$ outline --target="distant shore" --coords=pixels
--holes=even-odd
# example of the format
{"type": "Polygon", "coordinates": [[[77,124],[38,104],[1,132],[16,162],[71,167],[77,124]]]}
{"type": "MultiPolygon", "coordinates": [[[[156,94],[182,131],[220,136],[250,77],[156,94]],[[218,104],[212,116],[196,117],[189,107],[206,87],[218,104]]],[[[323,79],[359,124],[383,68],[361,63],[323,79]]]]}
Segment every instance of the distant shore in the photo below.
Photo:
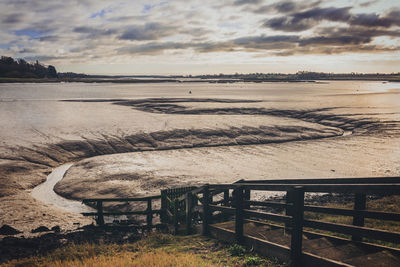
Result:
{"type": "Polygon", "coordinates": [[[395,78],[391,79],[377,77],[375,78],[335,78],[311,80],[299,79],[248,79],[244,78],[234,79],[200,79],[202,78],[195,79],[185,78],[181,79],[173,78],[143,78],[139,79],[135,78],[14,78],[0,77],[0,83],[189,83],[187,82],[196,83],[229,83],[248,82],[252,83],[275,82],[292,82],[296,83],[301,82],[305,82],[314,83],[320,81],[371,81],[394,82],[400,82],[400,79],[395,78]]]}

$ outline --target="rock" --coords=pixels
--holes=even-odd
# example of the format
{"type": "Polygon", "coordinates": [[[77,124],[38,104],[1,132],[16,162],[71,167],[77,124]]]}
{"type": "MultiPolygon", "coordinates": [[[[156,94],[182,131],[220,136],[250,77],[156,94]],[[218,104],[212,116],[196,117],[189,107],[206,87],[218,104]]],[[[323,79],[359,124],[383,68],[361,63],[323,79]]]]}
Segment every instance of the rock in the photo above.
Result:
{"type": "Polygon", "coordinates": [[[39,226],[39,227],[31,231],[31,233],[34,233],[47,232],[51,230],[45,226],[39,226]]]}
{"type": "Polygon", "coordinates": [[[19,231],[16,229],[6,224],[4,225],[0,228],[0,235],[15,235],[21,233],[21,231],[19,231]]]}
{"type": "Polygon", "coordinates": [[[61,230],[60,226],[55,226],[51,228],[51,230],[57,233],[59,233],[61,230]]]}

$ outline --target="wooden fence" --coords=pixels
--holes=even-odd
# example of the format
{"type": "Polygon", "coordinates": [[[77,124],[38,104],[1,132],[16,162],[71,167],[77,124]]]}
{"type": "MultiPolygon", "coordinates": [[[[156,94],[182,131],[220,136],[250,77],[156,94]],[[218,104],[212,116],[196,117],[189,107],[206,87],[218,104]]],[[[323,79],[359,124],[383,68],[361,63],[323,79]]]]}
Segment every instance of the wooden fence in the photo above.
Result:
{"type": "Polygon", "coordinates": [[[162,198],[160,195],[155,196],[143,197],[135,198],[96,198],[84,199],[82,202],[85,204],[94,203],[97,210],[97,212],[90,212],[82,213],[82,215],[87,216],[92,216],[97,218],[96,221],[98,225],[103,226],[104,224],[104,216],[110,216],[133,215],[146,215],[146,223],[145,228],[153,228],[153,215],[156,214],[162,215],[162,209],[153,209],[152,201],[162,198]],[[109,211],[105,212],[103,206],[103,202],[122,202],[126,203],[133,202],[143,202],[147,203],[147,207],[145,210],[133,211],[109,211]]]}
{"type": "Polygon", "coordinates": [[[162,224],[173,226],[174,233],[178,233],[182,227],[187,234],[191,233],[195,223],[200,222],[203,235],[230,235],[240,244],[251,246],[263,254],[274,256],[286,261],[290,261],[293,266],[304,266],[303,262],[310,262],[324,264],[329,261],[303,251],[303,232],[311,233],[328,236],[334,238],[331,233],[349,236],[349,240],[367,245],[384,247],[381,245],[371,244],[371,240],[375,240],[387,242],[394,244],[400,244],[400,233],[365,227],[365,219],[370,218],[385,221],[400,221],[400,213],[366,210],[367,195],[400,195],[400,177],[391,177],[387,178],[353,178],[331,179],[293,179],[260,181],[256,180],[242,180],[232,184],[207,184],[201,187],[191,187],[163,190],[160,196],[130,199],[86,199],[83,203],[97,202],[97,213],[85,213],[84,215],[97,216],[99,225],[104,224],[103,215],[114,215],[147,214],[147,224],[151,225],[152,214],[160,214],[162,224]],[[260,224],[273,225],[284,228],[290,235],[291,240],[289,246],[275,243],[257,238],[244,234],[244,224],[248,222],[256,222],[260,224]],[[353,209],[327,207],[305,204],[305,193],[346,193],[354,196],[354,205],[353,209]],[[122,212],[103,212],[102,203],[107,201],[147,201],[148,205],[146,211],[122,212]],[[304,212],[348,216],[352,217],[352,224],[342,224],[308,219],[304,217],[304,212]],[[286,194],[285,201],[261,201],[251,198],[252,192],[282,192],[286,194]],[[234,221],[234,231],[221,228],[215,222],[234,221]],[[161,210],[152,210],[151,200],[161,198],[161,210]],[[280,209],[285,212],[273,212],[262,210],[266,208],[280,209]],[[316,230],[330,233],[316,233],[316,230]]]}
{"type": "MultiPolygon", "coordinates": [[[[315,262],[317,257],[302,251],[303,232],[313,232],[317,234],[315,230],[322,231],[350,236],[354,242],[363,243],[375,246],[384,246],[369,243],[373,240],[388,242],[394,244],[400,244],[400,233],[365,227],[365,217],[385,221],[400,221],[400,213],[366,210],[366,203],[367,195],[400,195],[400,177],[392,178],[362,178],[289,180],[259,181],[240,181],[234,184],[209,184],[187,193],[177,200],[186,203],[185,210],[187,214],[181,223],[186,225],[187,233],[191,227],[193,210],[201,212],[203,234],[207,235],[212,232],[216,235],[225,234],[229,231],[212,224],[216,222],[234,220],[235,225],[233,234],[236,242],[254,247],[264,247],[276,252],[273,256],[282,255],[281,259],[291,261],[293,266],[303,266],[304,261],[315,262]],[[291,235],[290,247],[261,240],[244,235],[243,231],[245,222],[254,222],[267,224],[280,223],[291,235]],[[344,193],[354,195],[354,209],[326,207],[304,204],[304,194],[309,193],[344,193]],[[338,215],[352,217],[352,225],[341,224],[308,219],[304,219],[304,212],[338,215]],[[253,191],[263,191],[286,192],[286,202],[262,201],[251,200],[250,196],[253,191]],[[284,210],[285,214],[261,211],[260,208],[266,207],[284,210]],[[201,200],[197,202],[190,201],[193,199],[201,200]]],[[[323,265],[325,259],[318,259],[323,265]]],[[[390,250],[390,247],[384,247],[390,250]]]]}

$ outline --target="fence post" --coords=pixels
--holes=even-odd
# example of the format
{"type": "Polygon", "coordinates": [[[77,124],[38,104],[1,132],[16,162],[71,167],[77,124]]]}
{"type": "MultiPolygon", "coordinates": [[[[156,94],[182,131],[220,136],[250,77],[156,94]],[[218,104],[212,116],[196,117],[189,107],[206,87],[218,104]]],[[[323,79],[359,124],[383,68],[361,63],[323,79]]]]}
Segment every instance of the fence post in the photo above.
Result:
{"type": "Polygon", "coordinates": [[[204,187],[203,192],[203,223],[202,227],[203,229],[202,234],[205,236],[209,235],[209,221],[210,217],[209,204],[209,186],[207,183],[204,187]]]}
{"type": "Polygon", "coordinates": [[[177,235],[178,233],[179,227],[178,222],[179,224],[179,208],[178,210],[179,201],[176,197],[174,200],[174,223],[173,221],[174,225],[174,234],[177,235]]]}
{"type": "MultiPolygon", "coordinates": [[[[245,189],[244,192],[244,200],[249,201],[251,196],[251,190],[249,189],[245,189]]],[[[250,204],[245,204],[243,207],[246,209],[250,209],[250,204]]]]}
{"type": "Polygon", "coordinates": [[[303,228],[304,206],[304,191],[302,187],[295,187],[292,192],[293,196],[293,202],[292,219],[293,225],[291,235],[291,267],[299,267],[303,265],[301,261],[302,257],[302,242],[303,228]]]}
{"type": "Polygon", "coordinates": [[[103,204],[101,200],[97,201],[97,221],[98,225],[103,226],[104,224],[103,206],[102,204],[103,204]]]}
{"type": "Polygon", "coordinates": [[[229,206],[229,189],[225,190],[224,191],[224,200],[223,204],[226,206],[229,206]]]}
{"type": "Polygon", "coordinates": [[[152,220],[153,216],[152,211],[152,200],[153,199],[149,198],[147,200],[147,214],[146,218],[147,226],[150,230],[152,227],[152,220]]]}
{"type": "MultiPolygon", "coordinates": [[[[230,205],[229,196],[229,189],[225,190],[224,191],[224,197],[222,205],[223,203],[223,205],[228,207],[232,205],[230,205]]],[[[225,221],[229,220],[230,216],[231,215],[227,213],[223,213],[223,220],[225,221]]]]}
{"type": "MultiPolygon", "coordinates": [[[[286,193],[286,204],[292,204],[292,206],[288,207],[286,207],[285,212],[286,215],[288,216],[292,216],[292,212],[294,199],[293,191],[292,190],[288,190],[286,193]]],[[[289,228],[290,230],[291,225],[289,223],[285,223],[285,232],[287,232],[289,228]]]]}
{"type": "Polygon", "coordinates": [[[186,233],[187,235],[191,234],[191,230],[192,214],[193,196],[191,192],[188,192],[186,195],[185,202],[186,200],[186,233]]]}
{"type": "MultiPolygon", "coordinates": [[[[356,193],[355,196],[354,210],[356,211],[365,210],[366,208],[366,195],[362,193],[356,193]]],[[[363,227],[364,225],[364,216],[355,214],[353,217],[353,225],[363,227]]],[[[353,235],[352,238],[353,241],[362,241],[362,237],[361,236],[353,235]]]]}
{"type": "Polygon", "coordinates": [[[243,240],[243,223],[244,219],[243,212],[244,202],[243,204],[244,196],[244,191],[242,185],[235,190],[235,210],[235,238],[238,243],[241,244],[243,240]]]}
{"type": "Polygon", "coordinates": [[[161,190],[161,209],[160,220],[162,224],[166,224],[167,222],[167,208],[166,192],[165,190],[161,190]]]}

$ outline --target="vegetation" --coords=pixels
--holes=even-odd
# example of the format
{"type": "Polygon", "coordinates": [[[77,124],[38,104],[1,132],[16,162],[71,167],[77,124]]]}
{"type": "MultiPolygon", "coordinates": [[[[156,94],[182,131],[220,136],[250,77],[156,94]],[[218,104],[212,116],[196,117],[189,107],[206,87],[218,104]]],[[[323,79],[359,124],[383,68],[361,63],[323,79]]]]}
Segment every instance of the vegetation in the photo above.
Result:
{"type": "Polygon", "coordinates": [[[81,82],[126,82],[130,83],[135,82],[153,81],[166,82],[177,81],[180,79],[189,78],[193,80],[208,82],[236,82],[294,82],[324,80],[363,80],[386,81],[400,81],[400,72],[387,74],[381,73],[332,73],[301,71],[293,74],[275,73],[221,74],[193,75],[184,76],[180,75],[165,76],[161,75],[90,75],[86,74],[69,72],[61,73],[57,73],[55,67],[50,65],[46,67],[37,61],[34,63],[29,63],[23,59],[14,60],[12,57],[2,56],[0,60],[0,82],[42,82],[43,78],[47,78],[46,82],[56,82],[65,81],[72,82],[76,81],[81,82]],[[34,80],[39,78],[42,80],[34,80]]]}
{"type": "Polygon", "coordinates": [[[109,266],[156,266],[160,267],[167,266],[248,266],[283,266],[275,260],[268,259],[247,251],[242,247],[236,245],[231,247],[228,245],[210,238],[206,238],[199,235],[187,236],[174,236],[166,234],[152,233],[147,237],[135,243],[119,245],[115,244],[100,245],[98,244],[88,244],[72,245],[56,249],[56,250],[43,257],[33,257],[24,259],[14,260],[4,264],[3,266],[109,266]],[[229,252],[240,250],[240,255],[233,255],[229,252]]]}
{"type": "Polygon", "coordinates": [[[34,63],[29,63],[23,59],[19,59],[15,60],[11,57],[1,56],[0,61],[0,77],[15,78],[57,78],[57,72],[54,66],[50,65],[46,67],[37,61],[34,63]]]}

